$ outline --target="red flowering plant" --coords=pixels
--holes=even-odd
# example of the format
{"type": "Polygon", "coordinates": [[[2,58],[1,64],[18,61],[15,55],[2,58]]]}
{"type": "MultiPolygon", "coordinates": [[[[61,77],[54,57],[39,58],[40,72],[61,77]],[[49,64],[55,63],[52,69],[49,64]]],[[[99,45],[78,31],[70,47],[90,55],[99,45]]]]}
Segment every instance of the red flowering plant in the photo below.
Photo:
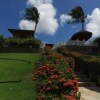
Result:
{"type": "Polygon", "coordinates": [[[62,78],[62,76],[63,72],[58,70],[59,69],[57,69],[52,66],[51,68],[49,64],[45,65],[47,66],[43,66],[38,69],[39,70],[34,71],[35,73],[33,75],[34,79],[38,79],[37,84],[37,89],[39,93],[48,94],[46,95],[52,94],[57,96],[55,97],[60,97],[61,99],[61,94],[63,93],[68,95],[73,91],[75,90],[76,92],[77,87],[75,87],[79,85],[77,85],[77,81],[75,80],[71,81],[73,80],[67,80],[66,76],[65,78],[62,78]]]}
{"type": "Polygon", "coordinates": [[[39,81],[47,79],[48,76],[50,76],[50,69],[51,69],[49,64],[44,65],[46,66],[41,66],[39,67],[35,70],[34,71],[33,76],[32,74],[34,80],[34,78],[37,79],[39,81]]]}
{"type": "MultiPolygon", "coordinates": [[[[76,81],[73,77],[73,69],[74,68],[70,67],[69,62],[70,64],[69,59],[69,57],[65,57],[55,52],[49,52],[49,54],[48,55],[44,53],[42,56],[42,60],[39,62],[40,66],[41,67],[37,67],[34,71],[32,77],[33,75],[33,79],[36,83],[36,87],[35,87],[38,94],[37,99],[38,100],[52,100],[52,98],[58,98],[68,100],[69,98],[69,100],[73,100],[77,97],[76,96],[78,89],[78,84],[77,79],[76,81]],[[73,97],[73,99],[70,99],[71,98],[73,97]],[[51,58],[49,57],[52,56],[51,58]]],[[[71,62],[71,59],[70,60],[71,62]]]]}
{"type": "Polygon", "coordinates": [[[42,67],[42,68],[40,66],[40,69],[44,69],[43,71],[47,70],[46,71],[46,73],[45,71],[46,75],[42,73],[45,73],[43,72],[41,73],[45,76],[43,78],[42,75],[41,76],[40,71],[35,71],[38,73],[34,74],[35,75],[33,77],[38,80],[35,82],[37,82],[37,86],[36,89],[37,87],[37,92],[40,93],[47,94],[48,95],[52,94],[53,95],[56,93],[59,88],[57,85],[58,82],[55,81],[58,80],[60,78],[60,74],[63,73],[57,70],[58,69],[53,69],[53,68],[52,66],[50,70],[46,69],[46,67],[42,67]]]}

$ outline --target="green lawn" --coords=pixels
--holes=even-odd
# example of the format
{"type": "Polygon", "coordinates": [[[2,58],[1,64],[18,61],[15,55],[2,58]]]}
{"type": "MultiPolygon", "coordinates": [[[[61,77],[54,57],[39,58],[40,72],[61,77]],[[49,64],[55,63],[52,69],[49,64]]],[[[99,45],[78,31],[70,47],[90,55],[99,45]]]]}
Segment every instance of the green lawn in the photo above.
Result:
{"type": "Polygon", "coordinates": [[[40,59],[40,54],[36,53],[1,53],[0,56],[0,82],[7,81],[11,81],[22,80],[22,82],[18,83],[0,83],[0,100],[35,100],[35,96],[36,96],[34,89],[34,84],[32,80],[32,77],[31,77],[33,69],[32,68],[32,64],[33,64],[40,59]]]}

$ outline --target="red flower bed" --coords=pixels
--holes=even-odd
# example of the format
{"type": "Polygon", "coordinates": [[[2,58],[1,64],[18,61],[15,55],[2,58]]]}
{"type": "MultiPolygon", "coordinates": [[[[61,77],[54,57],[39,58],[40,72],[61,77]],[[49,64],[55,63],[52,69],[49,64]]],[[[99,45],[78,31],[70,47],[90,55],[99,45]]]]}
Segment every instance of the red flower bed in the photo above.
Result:
{"type": "Polygon", "coordinates": [[[37,100],[52,100],[52,98],[58,98],[62,100],[76,100],[77,96],[78,88],[78,84],[77,80],[74,79],[73,72],[73,67],[70,67],[69,61],[72,60],[67,57],[65,57],[55,52],[54,52],[47,50],[45,51],[47,52],[42,54],[42,58],[40,62],[39,61],[40,66],[37,67],[34,71],[32,76],[34,81],[36,82],[36,87],[35,87],[37,91],[38,97],[37,95],[37,100]]]}

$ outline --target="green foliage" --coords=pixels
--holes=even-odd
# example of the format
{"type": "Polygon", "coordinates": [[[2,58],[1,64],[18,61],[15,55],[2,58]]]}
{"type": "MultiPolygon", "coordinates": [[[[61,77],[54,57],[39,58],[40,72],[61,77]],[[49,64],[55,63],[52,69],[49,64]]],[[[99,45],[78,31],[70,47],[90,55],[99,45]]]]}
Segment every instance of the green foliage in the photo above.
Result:
{"type": "Polygon", "coordinates": [[[97,85],[100,86],[100,56],[86,55],[80,54],[82,53],[75,52],[71,52],[66,49],[66,48],[63,50],[60,48],[58,48],[59,53],[61,51],[64,51],[62,53],[66,56],[67,55],[68,57],[68,55],[72,56],[75,60],[75,69],[76,71],[80,71],[84,73],[86,76],[87,74],[87,78],[88,76],[92,81],[96,82],[97,85]]]}
{"type": "Polygon", "coordinates": [[[85,15],[83,10],[81,6],[77,6],[71,10],[68,14],[69,15],[72,17],[72,20],[68,22],[69,24],[72,23],[77,23],[81,22],[82,24],[82,29],[84,29],[84,25],[85,19],[87,16],[85,15]]]}
{"type": "Polygon", "coordinates": [[[0,35],[0,47],[2,47],[5,40],[4,36],[2,35],[0,35]]]}
{"type": "Polygon", "coordinates": [[[29,7],[31,8],[26,8],[25,17],[25,19],[35,21],[33,22],[38,23],[39,19],[39,15],[38,10],[36,7],[29,7]]]}
{"type": "Polygon", "coordinates": [[[15,47],[18,48],[16,47],[21,48],[39,48],[41,44],[41,41],[37,39],[32,38],[24,39],[10,38],[12,39],[6,39],[5,41],[5,45],[8,47],[15,47]]]}
{"type": "Polygon", "coordinates": [[[76,66],[78,67],[75,67],[79,70],[80,70],[88,76],[86,77],[89,77],[92,81],[96,82],[99,87],[100,85],[98,78],[99,76],[100,78],[100,57],[97,56],[85,55],[78,56],[74,54],[70,54],[75,58],[76,66]]]}
{"type": "Polygon", "coordinates": [[[37,8],[35,7],[29,7],[31,8],[26,8],[25,17],[25,19],[33,21],[37,24],[35,26],[34,33],[35,33],[37,25],[38,24],[40,15],[37,8]]]}
{"type": "Polygon", "coordinates": [[[95,38],[93,42],[96,43],[100,43],[100,37],[97,37],[96,40],[95,38]]]}
{"type": "Polygon", "coordinates": [[[81,22],[82,18],[83,16],[84,18],[84,12],[82,8],[83,7],[78,6],[76,7],[71,10],[72,11],[68,13],[72,18],[77,20],[77,21],[81,22]]]}
{"type": "Polygon", "coordinates": [[[62,98],[66,98],[66,100],[71,100],[70,98],[74,99],[76,96],[76,94],[78,90],[78,84],[77,80],[74,79],[73,72],[73,66],[70,67],[70,62],[71,64],[73,59],[72,59],[69,57],[64,57],[63,55],[59,54],[56,52],[51,51],[49,48],[45,48],[44,52],[43,52],[41,60],[39,62],[35,68],[32,77],[33,75],[33,80],[35,81],[36,85],[37,96],[38,100],[54,100],[59,99],[57,100],[62,100],[62,98]]]}
{"type": "Polygon", "coordinates": [[[0,35],[0,41],[3,40],[1,41],[5,40],[4,36],[2,35],[0,35]]]}
{"type": "Polygon", "coordinates": [[[77,99],[81,100],[80,99],[81,95],[81,92],[77,92],[77,99]]]}

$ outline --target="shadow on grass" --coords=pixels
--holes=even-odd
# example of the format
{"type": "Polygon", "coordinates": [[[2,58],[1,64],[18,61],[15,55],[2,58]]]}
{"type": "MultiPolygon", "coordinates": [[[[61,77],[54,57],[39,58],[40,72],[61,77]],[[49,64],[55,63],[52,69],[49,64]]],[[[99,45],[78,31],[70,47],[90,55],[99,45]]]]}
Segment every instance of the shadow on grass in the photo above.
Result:
{"type": "MultiPolygon", "coordinates": [[[[6,60],[10,60],[23,62],[30,64],[32,64],[32,62],[27,60],[18,59],[6,58],[1,57],[0,59],[6,60]]],[[[16,80],[12,80],[4,81],[0,81],[0,84],[11,83],[19,83],[23,81],[20,79],[16,80]]]]}
{"type": "Polygon", "coordinates": [[[0,82],[0,84],[7,83],[18,83],[23,81],[21,80],[15,80],[11,81],[4,81],[0,82]]]}
{"type": "Polygon", "coordinates": [[[1,59],[8,60],[12,60],[21,61],[25,62],[29,64],[32,64],[32,62],[25,60],[17,59],[5,58],[0,58],[1,59]]]}

